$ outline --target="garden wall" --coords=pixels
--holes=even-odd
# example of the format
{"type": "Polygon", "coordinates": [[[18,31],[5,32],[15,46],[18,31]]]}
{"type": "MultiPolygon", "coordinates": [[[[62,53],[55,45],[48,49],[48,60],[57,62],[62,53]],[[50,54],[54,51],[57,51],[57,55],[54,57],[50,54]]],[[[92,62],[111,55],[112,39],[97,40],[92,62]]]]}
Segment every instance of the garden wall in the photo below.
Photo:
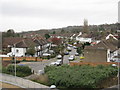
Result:
{"type": "Polygon", "coordinates": [[[77,65],[90,65],[94,66],[101,65],[107,65],[116,64],[117,65],[119,63],[115,62],[70,62],[71,67],[72,66],[77,65]]]}
{"type": "MultiPolygon", "coordinates": [[[[38,57],[15,57],[15,61],[16,60],[20,61],[24,60],[31,61],[40,61],[44,60],[38,57]]],[[[14,58],[12,57],[2,57],[2,60],[5,61],[13,60],[14,58]]]]}

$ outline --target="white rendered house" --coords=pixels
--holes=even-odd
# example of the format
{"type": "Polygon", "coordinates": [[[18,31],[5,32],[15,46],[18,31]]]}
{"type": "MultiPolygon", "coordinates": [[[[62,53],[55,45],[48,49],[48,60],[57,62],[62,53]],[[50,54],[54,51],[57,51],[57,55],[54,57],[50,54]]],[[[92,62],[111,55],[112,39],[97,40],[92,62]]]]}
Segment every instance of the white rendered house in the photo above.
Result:
{"type": "Polygon", "coordinates": [[[24,40],[21,41],[15,44],[11,47],[11,52],[6,55],[10,55],[8,56],[14,56],[18,57],[25,56],[27,50],[27,46],[24,41],[24,40]]]}

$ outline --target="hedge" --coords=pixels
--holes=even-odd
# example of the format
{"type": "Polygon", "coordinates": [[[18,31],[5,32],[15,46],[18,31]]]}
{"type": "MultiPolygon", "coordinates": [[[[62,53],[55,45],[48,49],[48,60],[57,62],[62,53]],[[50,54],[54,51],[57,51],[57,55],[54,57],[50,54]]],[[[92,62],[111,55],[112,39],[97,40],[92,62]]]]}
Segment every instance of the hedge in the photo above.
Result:
{"type": "Polygon", "coordinates": [[[98,87],[101,81],[109,77],[111,77],[117,75],[117,67],[107,66],[105,66],[99,65],[95,67],[87,65],[77,66],[61,65],[63,66],[48,66],[45,68],[45,72],[48,76],[49,80],[49,84],[52,85],[54,84],[55,85],[59,87],[72,88],[100,88],[98,87]]]}
{"type": "MultiPolygon", "coordinates": [[[[23,77],[28,76],[32,74],[31,71],[31,70],[28,66],[24,66],[16,65],[16,76],[23,77]]],[[[5,69],[5,67],[2,68],[2,72],[8,74],[15,75],[15,65],[8,65],[5,69]]]]}

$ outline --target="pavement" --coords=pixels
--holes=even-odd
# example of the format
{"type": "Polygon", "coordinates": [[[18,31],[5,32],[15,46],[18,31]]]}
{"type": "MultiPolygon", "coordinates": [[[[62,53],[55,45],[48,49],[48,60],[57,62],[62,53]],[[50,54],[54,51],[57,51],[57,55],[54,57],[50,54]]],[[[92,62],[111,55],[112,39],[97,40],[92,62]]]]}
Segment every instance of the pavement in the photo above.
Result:
{"type": "Polygon", "coordinates": [[[113,86],[102,90],[120,90],[120,85],[118,86],[119,85],[115,85],[113,86]]]}

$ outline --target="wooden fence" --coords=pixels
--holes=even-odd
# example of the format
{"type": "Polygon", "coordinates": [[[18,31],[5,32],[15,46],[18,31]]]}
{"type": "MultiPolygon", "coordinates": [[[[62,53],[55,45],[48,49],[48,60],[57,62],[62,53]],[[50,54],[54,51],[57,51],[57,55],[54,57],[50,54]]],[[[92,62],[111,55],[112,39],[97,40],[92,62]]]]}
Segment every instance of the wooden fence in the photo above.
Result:
{"type": "MultiPolygon", "coordinates": [[[[24,60],[29,61],[42,61],[44,60],[38,57],[16,57],[15,56],[15,60],[22,61],[24,60]]],[[[7,61],[14,60],[14,58],[12,57],[2,57],[3,62],[4,61],[7,61]]]]}
{"type": "Polygon", "coordinates": [[[115,62],[70,62],[71,67],[72,66],[77,65],[89,65],[93,66],[102,65],[107,65],[116,64],[117,65],[119,63],[115,62]]]}

